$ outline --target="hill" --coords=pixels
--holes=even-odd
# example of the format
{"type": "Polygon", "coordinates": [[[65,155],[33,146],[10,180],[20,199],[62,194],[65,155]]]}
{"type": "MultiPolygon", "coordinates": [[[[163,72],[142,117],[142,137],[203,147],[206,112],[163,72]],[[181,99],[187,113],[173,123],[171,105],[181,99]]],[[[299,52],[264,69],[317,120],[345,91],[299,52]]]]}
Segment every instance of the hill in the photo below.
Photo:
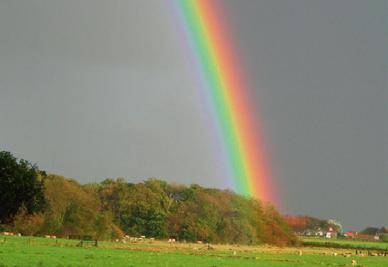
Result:
{"type": "Polygon", "coordinates": [[[7,213],[7,217],[0,218],[4,230],[19,232],[25,235],[55,235],[60,237],[83,236],[87,235],[100,240],[107,240],[119,238],[126,234],[133,236],[139,236],[143,235],[160,239],[167,238],[174,238],[180,241],[199,241],[217,243],[253,244],[267,243],[279,245],[286,245],[295,241],[294,235],[286,222],[273,206],[255,199],[244,197],[227,190],[205,188],[199,185],[192,185],[188,186],[172,184],[156,179],[149,179],[140,183],[129,183],[122,178],[105,180],[100,183],[95,183],[82,185],[75,180],[39,171],[35,165],[28,164],[24,161],[18,161],[8,153],[3,161],[0,156],[0,163],[3,167],[0,173],[0,181],[7,181],[8,193],[0,192],[2,194],[20,197],[20,192],[11,192],[22,179],[23,171],[14,172],[9,176],[9,170],[16,169],[21,162],[32,168],[25,168],[32,184],[40,190],[31,191],[31,201],[25,196],[16,207],[14,202],[7,203],[17,212],[7,213]],[[37,197],[33,194],[39,195],[37,206],[31,202],[37,197]],[[8,162],[13,162],[12,168],[7,166],[8,162]]]}

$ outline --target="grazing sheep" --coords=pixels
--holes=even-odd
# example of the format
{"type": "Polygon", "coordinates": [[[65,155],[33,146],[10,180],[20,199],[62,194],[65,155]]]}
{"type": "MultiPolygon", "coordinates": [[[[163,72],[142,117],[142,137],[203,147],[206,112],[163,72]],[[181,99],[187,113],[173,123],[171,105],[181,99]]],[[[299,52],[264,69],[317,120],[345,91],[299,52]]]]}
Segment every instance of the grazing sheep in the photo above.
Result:
{"type": "Polygon", "coordinates": [[[374,251],[369,251],[369,249],[367,255],[370,256],[378,256],[378,253],[374,251]]]}
{"type": "Polygon", "coordinates": [[[2,232],[1,234],[5,236],[12,236],[17,235],[15,233],[11,232],[2,232]]]}

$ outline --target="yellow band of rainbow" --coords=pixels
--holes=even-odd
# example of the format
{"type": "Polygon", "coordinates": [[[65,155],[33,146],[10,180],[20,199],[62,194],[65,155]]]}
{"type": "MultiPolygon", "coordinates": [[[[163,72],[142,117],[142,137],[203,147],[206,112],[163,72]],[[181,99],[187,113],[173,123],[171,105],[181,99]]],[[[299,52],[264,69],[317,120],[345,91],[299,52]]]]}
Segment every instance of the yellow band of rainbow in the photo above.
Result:
{"type": "Polygon", "coordinates": [[[275,201],[268,168],[265,157],[265,153],[257,119],[253,117],[253,107],[250,101],[245,80],[235,54],[231,46],[232,43],[227,34],[228,27],[223,18],[221,8],[217,0],[175,0],[181,15],[194,55],[199,63],[201,75],[206,85],[205,89],[214,111],[220,134],[221,142],[223,146],[231,173],[233,188],[237,193],[269,201],[275,201]]]}

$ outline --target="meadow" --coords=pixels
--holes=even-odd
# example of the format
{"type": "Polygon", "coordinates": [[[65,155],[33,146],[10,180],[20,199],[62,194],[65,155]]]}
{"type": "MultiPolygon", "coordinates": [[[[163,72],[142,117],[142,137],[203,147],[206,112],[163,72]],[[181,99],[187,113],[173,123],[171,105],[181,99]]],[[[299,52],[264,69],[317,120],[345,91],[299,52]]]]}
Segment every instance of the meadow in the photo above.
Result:
{"type": "Polygon", "coordinates": [[[358,249],[362,249],[381,250],[388,251],[388,243],[386,242],[377,242],[367,241],[356,239],[340,239],[342,238],[334,239],[317,238],[311,237],[305,237],[301,240],[305,246],[324,247],[339,248],[358,249]]]}
{"type": "Polygon", "coordinates": [[[82,247],[78,247],[79,241],[63,239],[49,239],[37,237],[8,237],[0,237],[0,267],[21,267],[34,266],[41,267],[45,266],[50,267],[113,266],[117,267],[154,266],[166,267],[171,266],[207,266],[211,267],[222,266],[261,266],[265,267],[286,266],[352,266],[352,260],[356,261],[358,266],[388,266],[388,257],[376,257],[355,255],[354,249],[311,247],[288,247],[282,248],[271,246],[208,245],[204,244],[180,243],[169,244],[165,241],[144,242],[127,244],[112,242],[100,242],[97,248],[91,243],[84,243],[82,247]]]}

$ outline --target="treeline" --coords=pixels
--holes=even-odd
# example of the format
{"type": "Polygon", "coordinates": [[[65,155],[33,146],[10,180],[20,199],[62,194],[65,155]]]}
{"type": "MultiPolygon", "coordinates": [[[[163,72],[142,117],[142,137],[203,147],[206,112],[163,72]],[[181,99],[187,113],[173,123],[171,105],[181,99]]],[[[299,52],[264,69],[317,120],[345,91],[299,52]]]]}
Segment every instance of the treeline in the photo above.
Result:
{"type": "Polygon", "coordinates": [[[342,225],[338,222],[334,220],[331,220],[321,219],[309,216],[297,216],[287,215],[284,217],[286,221],[290,226],[294,232],[302,233],[306,231],[313,230],[317,231],[320,230],[325,231],[329,231],[331,228],[331,231],[337,232],[341,232],[342,230],[342,225]]]}
{"type": "Polygon", "coordinates": [[[0,152],[0,228],[28,235],[43,235],[48,234],[63,237],[78,235],[89,235],[100,240],[106,240],[119,238],[126,234],[133,236],[143,235],[156,238],[174,238],[180,241],[199,241],[217,243],[232,243],[251,244],[268,243],[280,245],[286,245],[295,241],[293,233],[283,218],[274,207],[254,199],[244,197],[227,190],[210,189],[195,185],[188,186],[171,184],[153,178],[141,183],[128,183],[123,178],[105,180],[99,183],[81,185],[77,181],[60,176],[39,171],[37,167],[23,160],[19,161],[8,152],[0,152]]]}

